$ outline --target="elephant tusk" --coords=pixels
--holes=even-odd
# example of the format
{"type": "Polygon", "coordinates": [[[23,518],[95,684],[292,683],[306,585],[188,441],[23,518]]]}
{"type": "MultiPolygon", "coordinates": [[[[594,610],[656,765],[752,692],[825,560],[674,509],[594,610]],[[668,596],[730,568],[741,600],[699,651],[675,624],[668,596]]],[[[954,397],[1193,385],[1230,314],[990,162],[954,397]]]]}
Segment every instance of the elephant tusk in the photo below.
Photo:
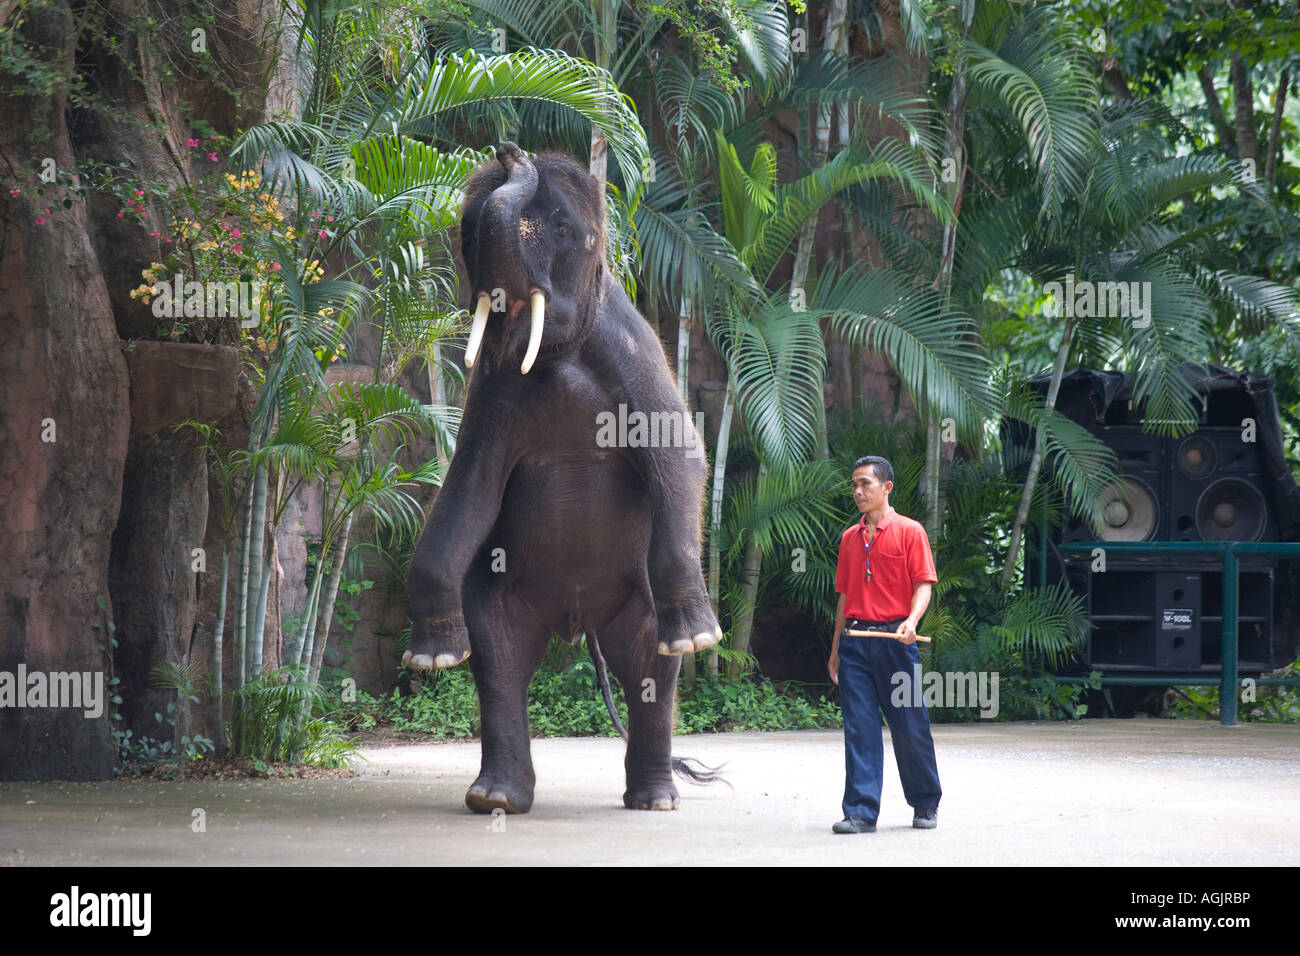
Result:
{"type": "Polygon", "coordinates": [[[531,296],[532,307],[530,336],[526,353],[521,366],[521,374],[528,374],[534,363],[539,351],[543,334],[544,322],[545,300],[542,292],[534,291],[531,296]]]}
{"type": "Polygon", "coordinates": [[[474,316],[470,337],[466,348],[465,359],[466,368],[472,368],[477,358],[486,326],[488,313],[490,306],[490,298],[485,294],[480,294],[474,316]]]}

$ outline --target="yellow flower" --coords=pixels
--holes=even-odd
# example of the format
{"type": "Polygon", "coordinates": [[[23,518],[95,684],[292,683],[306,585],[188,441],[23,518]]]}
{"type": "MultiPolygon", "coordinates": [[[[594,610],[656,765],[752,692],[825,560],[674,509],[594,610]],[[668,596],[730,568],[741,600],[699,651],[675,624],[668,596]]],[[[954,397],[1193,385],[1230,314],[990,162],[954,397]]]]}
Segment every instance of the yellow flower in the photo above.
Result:
{"type": "Polygon", "coordinates": [[[198,248],[203,251],[209,251],[218,248],[218,243],[210,240],[199,244],[198,248]]]}

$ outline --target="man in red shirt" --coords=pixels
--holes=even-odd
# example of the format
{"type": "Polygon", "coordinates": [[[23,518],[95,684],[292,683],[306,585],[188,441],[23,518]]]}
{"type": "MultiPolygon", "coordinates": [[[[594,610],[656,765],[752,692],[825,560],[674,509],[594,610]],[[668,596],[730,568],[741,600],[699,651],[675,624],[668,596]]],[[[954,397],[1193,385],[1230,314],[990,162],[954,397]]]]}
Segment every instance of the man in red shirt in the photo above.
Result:
{"type": "Polygon", "coordinates": [[[842,807],[845,818],[833,826],[833,833],[874,833],[879,809],[883,772],[883,743],[879,717],[882,708],[889,727],[906,801],[914,808],[913,828],[937,827],[937,808],[941,793],[927,709],[906,699],[902,707],[892,704],[895,674],[919,675],[920,659],[916,644],[916,628],[927,607],[937,578],[927,535],[921,523],[898,514],[887,502],[893,487],[893,468],[886,459],[870,455],[856,461],[852,475],[854,498],[862,517],[842,534],[838,560],[836,589],[839,595],[832,649],[828,665],[831,678],[839,687],[845,729],[846,783],[842,807]],[[845,635],[846,628],[897,632],[899,639],[845,635]]]}

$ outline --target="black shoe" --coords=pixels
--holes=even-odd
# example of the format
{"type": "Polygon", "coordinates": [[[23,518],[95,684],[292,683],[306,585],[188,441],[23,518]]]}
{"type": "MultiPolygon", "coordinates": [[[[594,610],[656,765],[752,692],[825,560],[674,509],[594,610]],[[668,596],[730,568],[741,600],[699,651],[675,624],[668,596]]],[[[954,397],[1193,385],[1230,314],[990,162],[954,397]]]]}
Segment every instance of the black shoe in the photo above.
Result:
{"type": "Polygon", "coordinates": [[[915,809],[912,824],[913,828],[928,829],[932,829],[937,827],[937,808],[915,809]]]}
{"type": "Polygon", "coordinates": [[[860,818],[847,817],[832,825],[832,832],[838,834],[872,833],[876,831],[876,824],[860,818]]]}

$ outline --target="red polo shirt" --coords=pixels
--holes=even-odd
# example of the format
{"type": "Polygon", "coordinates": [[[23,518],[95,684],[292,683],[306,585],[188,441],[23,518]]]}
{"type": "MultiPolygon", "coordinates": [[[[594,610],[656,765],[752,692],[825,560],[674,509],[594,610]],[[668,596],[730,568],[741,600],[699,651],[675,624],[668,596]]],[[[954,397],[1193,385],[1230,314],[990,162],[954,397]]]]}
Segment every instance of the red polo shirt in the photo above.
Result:
{"type": "Polygon", "coordinates": [[[888,507],[870,546],[871,581],[865,581],[867,528],[864,516],[842,533],[838,559],[836,592],[846,595],[845,609],[846,617],[869,621],[892,621],[910,615],[915,587],[922,582],[937,583],[937,577],[928,538],[923,526],[913,519],[898,514],[892,507],[888,507]]]}

